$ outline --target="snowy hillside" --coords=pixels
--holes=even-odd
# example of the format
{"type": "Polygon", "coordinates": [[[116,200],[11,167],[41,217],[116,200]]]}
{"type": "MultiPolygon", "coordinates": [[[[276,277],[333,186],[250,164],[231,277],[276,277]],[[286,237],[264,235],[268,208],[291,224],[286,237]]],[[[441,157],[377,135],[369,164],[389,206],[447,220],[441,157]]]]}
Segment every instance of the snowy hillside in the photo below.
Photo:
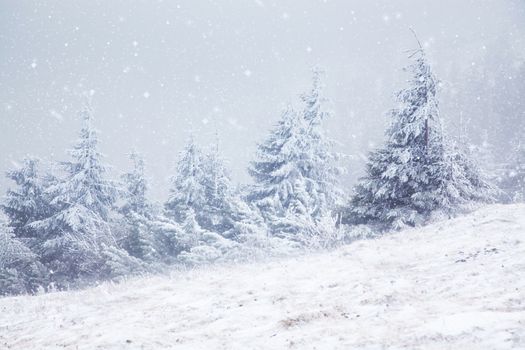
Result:
{"type": "Polygon", "coordinates": [[[461,218],[432,225],[422,229],[404,231],[375,240],[360,241],[335,251],[274,262],[175,273],[170,277],[156,277],[132,280],[119,285],[105,284],[89,290],[0,299],[0,349],[165,349],[351,349],[525,349],[525,205],[493,205],[461,218]]]}

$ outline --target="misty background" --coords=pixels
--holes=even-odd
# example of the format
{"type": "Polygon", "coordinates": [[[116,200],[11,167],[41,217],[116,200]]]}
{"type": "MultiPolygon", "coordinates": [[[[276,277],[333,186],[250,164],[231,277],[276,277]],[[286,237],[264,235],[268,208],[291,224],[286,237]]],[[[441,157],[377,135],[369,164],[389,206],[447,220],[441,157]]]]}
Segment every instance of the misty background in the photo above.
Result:
{"type": "MultiPolygon", "coordinates": [[[[406,51],[418,46],[408,27],[416,31],[441,82],[441,111],[448,133],[457,136],[464,127],[472,143],[479,143],[486,133],[501,159],[525,118],[525,0],[445,0],[441,1],[401,0],[345,0],[243,1],[239,0],[135,1],[38,1],[0,0],[0,174],[12,168],[28,154],[50,161],[67,160],[66,150],[76,141],[81,122],[77,114],[85,91],[93,94],[96,127],[100,132],[100,147],[112,169],[112,178],[129,168],[128,154],[133,148],[144,154],[154,199],[165,199],[171,174],[179,153],[192,133],[203,148],[213,147],[218,132],[221,152],[227,159],[234,180],[243,184],[251,181],[245,169],[255,152],[257,142],[262,141],[286,104],[298,102],[300,94],[310,88],[310,68],[317,65],[326,69],[325,94],[330,99],[334,117],[326,122],[328,133],[337,143],[337,149],[345,154],[344,164],[348,171],[345,180],[347,190],[363,170],[363,162],[367,152],[380,144],[388,121],[385,112],[394,106],[393,95],[409,78],[401,69],[409,63],[406,51]]],[[[10,183],[1,175],[0,190],[3,194],[10,183]]]]}

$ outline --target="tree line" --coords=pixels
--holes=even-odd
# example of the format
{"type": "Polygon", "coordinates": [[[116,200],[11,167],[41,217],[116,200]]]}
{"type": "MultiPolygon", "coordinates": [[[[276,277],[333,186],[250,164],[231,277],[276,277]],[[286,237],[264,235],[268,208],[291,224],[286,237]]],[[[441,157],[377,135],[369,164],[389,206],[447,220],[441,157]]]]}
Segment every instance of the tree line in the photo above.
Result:
{"type": "Polygon", "coordinates": [[[243,261],[274,255],[284,255],[307,249],[327,248],[364,236],[378,234],[386,230],[421,225],[438,216],[451,216],[479,203],[492,202],[501,197],[501,187],[517,201],[525,196],[525,147],[520,141],[513,147],[513,160],[498,181],[493,181],[480,169],[470,147],[447,136],[439,113],[438,82],[429,65],[423,48],[411,52],[412,64],[406,69],[410,75],[409,86],[396,94],[396,107],[389,112],[391,123],[385,133],[386,143],[369,154],[365,174],[351,191],[345,191],[340,182],[342,171],[334,145],[324,132],[323,124],[330,116],[323,90],[321,70],[314,69],[311,89],[300,96],[301,108],[286,107],[277,124],[257,147],[257,153],[247,169],[254,183],[239,187],[233,185],[225,162],[218,149],[204,150],[191,137],[180,155],[171,183],[167,202],[160,204],[149,200],[144,158],[135,151],[130,155],[131,169],[117,180],[108,179],[106,166],[98,149],[97,132],[93,125],[93,111],[89,103],[82,108],[80,115],[83,123],[78,140],[69,151],[69,159],[59,163],[60,172],[43,172],[39,159],[27,157],[21,166],[6,173],[15,184],[4,196],[0,206],[6,217],[0,219],[0,294],[32,293],[52,289],[62,289],[132,274],[160,271],[175,264],[188,265],[243,261]]]}

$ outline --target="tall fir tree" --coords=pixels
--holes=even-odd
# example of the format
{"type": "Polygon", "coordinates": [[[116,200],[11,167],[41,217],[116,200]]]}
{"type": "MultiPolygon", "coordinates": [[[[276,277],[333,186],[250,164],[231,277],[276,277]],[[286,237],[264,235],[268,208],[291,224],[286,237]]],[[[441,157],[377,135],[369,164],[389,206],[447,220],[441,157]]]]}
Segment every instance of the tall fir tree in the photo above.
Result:
{"type": "Polygon", "coordinates": [[[54,281],[61,282],[84,276],[96,276],[101,263],[101,250],[104,245],[115,245],[109,224],[111,211],[116,199],[116,190],[114,184],[105,178],[107,171],[101,160],[102,156],[98,150],[98,140],[97,133],[92,124],[93,120],[91,104],[86,103],[80,113],[83,124],[77,144],[69,151],[72,160],[61,163],[65,173],[64,177],[56,184],[47,189],[47,193],[53,198],[52,203],[58,210],[50,217],[30,224],[40,231],[43,240],[39,251],[43,263],[53,271],[54,281]]]}
{"type": "Polygon", "coordinates": [[[313,72],[313,82],[311,90],[301,96],[303,107],[299,113],[289,107],[284,111],[276,127],[265,141],[258,146],[257,160],[251,163],[249,171],[256,183],[248,198],[259,210],[273,233],[306,243],[310,240],[309,236],[320,234],[320,223],[323,222],[323,229],[336,229],[327,227],[325,218],[333,215],[342,203],[342,192],[339,185],[340,170],[337,166],[338,156],[333,150],[333,142],[326,136],[322,125],[331,114],[327,108],[328,101],[323,95],[323,87],[321,79],[322,71],[316,68],[313,72]]]}
{"type": "Polygon", "coordinates": [[[157,244],[152,227],[152,221],[154,220],[153,207],[147,198],[148,184],[145,175],[145,163],[143,157],[134,151],[129,155],[133,165],[132,171],[121,176],[121,180],[124,186],[122,197],[122,204],[119,211],[123,215],[125,224],[125,234],[122,245],[130,255],[145,261],[152,262],[158,259],[158,251],[157,244]]]}
{"type": "Polygon", "coordinates": [[[284,218],[291,216],[304,216],[305,219],[300,221],[313,225],[307,209],[311,207],[311,200],[305,190],[307,186],[306,181],[300,170],[304,154],[304,119],[289,105],[283,112],[279,121],[266,140],[258,145],[257,159],[252,162],[248,170],[255,183],[247,197],[250,203],[259,209],[272,234],[292,237],[305,228],[297,224],[298,220],[288,220],[284,218]]]}
{"type": "Polygon", "coordinates": [[[225,162],[219,153],[218,138],[217,138],[215,146],[208,154],[204,155],[202,160],[203,176],[203,183],[206,201],[202,209],[202,214],[200,222],[200,226],[207,230],[216,232],[222,234],[232,228],[229,218],[230,216],[228,203],[233,199],[233,189],[229,172],[226,167],[225,162]]]}
{"type": "Polygon", "coordinates": [[[206,196],[204,184],[203,153],[191,137],[181,154],[177,164],[176,173],[171,180],[171,186],[168,199],[164,206],[168,217],[173,218],[176,222],[181,223],[185,220],[187,212],[191,209],[198,215],[199,211],[206,205],[206,196]]]}
{"type": "Polygon", "coordinates": [[[365,176],[356,187],[347,220],[353,223],[378,223],[385,227],[399,228],[421,224],[433,213],[439,210],[450,214],[460,206],[477,201],[491,200],[491,187],[464,153],[445,137],[439,114],[437,94],[438,82],[429,65],[424,51],[421,47],[410,55],[416,61],[406,69],[411,73],[410,86],[397,94],[398,107],[390,112],[391,124],[386,133],[387,139],[384,147],[371,153],[367,165],[365,176]]]}
{"type": "Polygon", "coordinates": [[[334,143],[326,134],[322,124],[332,117],[332,112],[328,109],[329,101],[324,95],[324,85],[322,81],[324,71],[318,67],[313,67],[312,85],[311,90],[301,96],[304,106],[302,114],[304,119],[303,144],[303,158],[301,164],[301,171],[304,177],[309,180],[307,190],[312,200],[313,210],[311,214],[316,220],[320,220],[324,217],[333,215],[336,210],[343,204],[343,192],[340,186],[339,179],[342,172],[337,165],[339,158],[338,154],[333,151],[334,143]]]}

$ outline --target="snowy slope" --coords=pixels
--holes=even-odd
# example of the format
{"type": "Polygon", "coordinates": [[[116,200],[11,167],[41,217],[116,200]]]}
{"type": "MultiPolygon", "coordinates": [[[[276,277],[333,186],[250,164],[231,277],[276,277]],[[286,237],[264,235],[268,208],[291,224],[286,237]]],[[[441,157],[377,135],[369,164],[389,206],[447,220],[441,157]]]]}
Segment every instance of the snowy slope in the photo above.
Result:
{"type": "Polygon", "coordinates": [[[132,280],[118,285],[106,284],[89,290],[0,299],[0,349],[165,349],[400,349],[525,349],[525,205],[494,205],[461,218],[432,225],[422,229],[404,231],[375,240],[360,241],[332,252],[273,262],[175,273],[170,277],[155,277],[132,280]]]}

